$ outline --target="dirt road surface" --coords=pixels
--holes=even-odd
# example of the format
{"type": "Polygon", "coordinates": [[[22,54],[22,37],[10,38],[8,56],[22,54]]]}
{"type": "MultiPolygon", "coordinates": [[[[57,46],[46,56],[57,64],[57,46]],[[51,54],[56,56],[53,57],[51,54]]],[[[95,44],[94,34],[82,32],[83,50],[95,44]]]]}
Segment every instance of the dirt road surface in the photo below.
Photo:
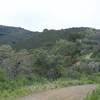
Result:
{"type": "Polygon", "coordinates": [[[84,100],[84,99],[88,93],[93,91],[94,89],[95,91],[96,85],[82,85],[80,86],[73,86],[65,88],[55,89],[43,92],[38,93],[23,97],[20,99],[18,100],[84,100]]]}

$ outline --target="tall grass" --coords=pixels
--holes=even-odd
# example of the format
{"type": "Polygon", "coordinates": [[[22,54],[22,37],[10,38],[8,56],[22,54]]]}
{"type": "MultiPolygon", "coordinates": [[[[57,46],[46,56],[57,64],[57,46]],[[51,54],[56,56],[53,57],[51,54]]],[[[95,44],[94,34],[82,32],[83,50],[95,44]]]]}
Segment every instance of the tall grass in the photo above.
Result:
{"type": "MultiPolygon", "coordinates": [[[[16,80],[6,81],[2,83],[0,83],[0,100],[16,100],[14,99],[22,96],[28,95],[35,92],[35,93],[37,92],[46,90],[51,89],[65,87],[75,85],[90,84],[99,83],[100,81],[99,82],[99,76],[97,75],[95,76],[98,76],[98,78],[95,78],[93,74],[93,78],[92,76],[83,76],[79,79],[64,78],[60,78],[55,80],[48,80],[44,78],[40,77],[36,77],[36,75],[33,79],[29,80],[25,79],[24,78],[16,80]]],[[[88,99],[86,100],[90,100],[92,99],[88,99]]],[[[95,100],[97,99],[93,99],[91,100],[95,100]]],[[[96,92],[97,94],[98,89],[96,92]]],[[[97,100],[99,100],[98,98],[97,100]]],[[[94,94],[95,96],[95,93],[94,94]]]]}
{"type": "MultiPolygon", "coordinates": [[[[13,100],[14,97],[14,100],[15,100],[15,98],[23,96],[28,95],[35,92],[36,93],[37,92],[46,90],[51,89],[65,87],[75,85],[87,84],[89,82],[87,81],[88,82],[79,80],[73,80],[69,79],[67,80],[63,78],[59,78],[61,79],[58,79],[54,81],[43,80],[45,81],[43,82],[33,82],[33,84],[19,87],[17,86],[18,87],[13,87],[12,89],[11,85],[8,89],[4,89],[1,91],[0,89],[0,100],[13,100]]],[[[16,84],[15,82],[14,84],[16,84]]]]}
{"type": "Polygon", "coordinates": [[[100,86],[98,86],[96,90],[95,90],[86,97],[86,100],[100,100],[100,86]]]}

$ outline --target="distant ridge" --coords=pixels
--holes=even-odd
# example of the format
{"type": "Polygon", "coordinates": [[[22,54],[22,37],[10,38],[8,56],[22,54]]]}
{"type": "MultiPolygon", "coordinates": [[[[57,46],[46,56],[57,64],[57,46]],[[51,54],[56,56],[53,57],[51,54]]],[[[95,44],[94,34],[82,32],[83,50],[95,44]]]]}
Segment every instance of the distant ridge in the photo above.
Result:
{"type": "Polygon", "coordinates": [[[96,28],[82,27],[74,27],[66,29],[57,30],[51,29],[52,30],[44,29],[43,32],[34,32],[20,27],[16,27],[8,26],[0,25],[0,45],[4,44],[8,44],[12,46],[17,49],[23,48],[24,50],[24,48],[27,49],[35,48],[43,46],[48,46],[53,45],[56,41],[60,39],[63,39],[70,40],[68,39],[71,34],[74,34],[81,33],[86,35],[86,36],[82,38],[88,39],[86,38],[94,40],[97,42],[100,41],[100,30],[94,29],[96,28]],[[88,35],[85,34],[90,34],[88,35]]]}

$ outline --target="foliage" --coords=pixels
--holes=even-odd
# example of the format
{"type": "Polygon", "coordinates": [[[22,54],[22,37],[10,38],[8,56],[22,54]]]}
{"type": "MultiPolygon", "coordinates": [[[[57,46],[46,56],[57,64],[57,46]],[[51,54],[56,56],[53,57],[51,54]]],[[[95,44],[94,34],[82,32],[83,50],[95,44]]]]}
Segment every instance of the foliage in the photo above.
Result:
{"type": "Polygon", "coordinates": [[[86,100],[100,100],[100,86],[98,86],[96,90],[95,90],[90,94],[86,97],[86,100]]]}
{"type": "Polygon", "coordinates": [[[98,30],[90,28],[85,27],[73,28],[66,29],[56,30],[52,30],[44,29],[43,32],[34,32],[27,30],[24,29],[19,27],[15,27],[1,26],[0,24],[0,42],[1,46],[3,44],[8,44],[12,46],[14,48],[18,50],[21,49],[31,49],[39,47],[50,47],[55,44],[56,41],[62,39],[64,39],[70,41],[74,41],[74,42],[78,40],[76,39],[82,39],[86,37],[89,43],[91,39],[92,39],[93,40],[94,40],[94,37],[97,37],[95,38],[97,39],[95,39],[98,43],[99,40],[97,38],[98,38],[98,34],[94,35],[93,33],[98,32],[98,30]],[[89,34],[89,36],[87,35],[89,34]],[[90,37],[89,39],[88,37],[89,37],[90,37]],[[91,37],[93,37],[93,38],[93,39],[92,38],[91,37]]]}
{"type": "MultiPolygon", "coordinates": [[[[34,91],[53,88],[62,87],[70,85],[76,85],[90,83],[90,84],[95,83],[100,83],[100,52],[99,44],[93,42],[95,39],[93,33],[97,31],[89,28],[76,28],[57,30],[50,30],[46,29],[42,32],[35,32],[34,35],[29,31],[22,29],[15,30],[17,29],[15,28],[11,30],[11,28],[7,27],[6,31],[5,29],[5,35],[9,30],[9,34],[14,40],[16,35],[14,34],[13,33],[14,37],[12,35],[13,32],[17,32],[22,36],[16,37],[20,40],[13,41],[13,46],[11,41],[10,44],[7,40],[7,43],[11,45],[1,45],[0,48],[0,99],[2,98],[6,98],[14,96],[15,97],[25,95],[33,92],[34,91]],[[25,33],[25,37],[23,37],[24,31],[25,33]],[[22,48],[24,47],[27,49],[19,49],[22,48]],[[89,38],[91,38],[92,42],[91,42],[89,38]],[[27,33],[31,33],[29,34],[27,36],[27,33]],[[20,39],[23,38],[22,40],[20,39]]],[[[97,91],[96,93],[93,94],[97,94],[97,91]]],[[[3,35],[3,30],[2,33],[3,35]]]]}
{"type": "Polygon", "coordinates": [[[39,49],[41,50],[35,50],[33,54],[33,67],[36,73],[38,73],[40,75],[47,76],[49,79],[54,78],[60,77],[63,73],[64,67],[63,66],[63,62],[64,64],[62,56],[58,55],[50,54],[48,54],[47,50],[39,49]]]}
{"type": "Polygon", "coordinates": [[[34,92],[37,92],[50,89],[65,87],[75,85],[90,84],[94,83],[90,81],[92,80],[78,80],[72,79],[60,78],[56,80],[53,80],[53,81],[45,79],[46,78],[34,77],[36,78],[32,78],[34,79],[30,81],[31,80],[24,79],[22,80],[18,79],[20,80],[11,81],[1,84],[5,87],[2,87],[0,90],[0,100],[12,100],[21,96],[24,96],[30,94],[34,92]]]}

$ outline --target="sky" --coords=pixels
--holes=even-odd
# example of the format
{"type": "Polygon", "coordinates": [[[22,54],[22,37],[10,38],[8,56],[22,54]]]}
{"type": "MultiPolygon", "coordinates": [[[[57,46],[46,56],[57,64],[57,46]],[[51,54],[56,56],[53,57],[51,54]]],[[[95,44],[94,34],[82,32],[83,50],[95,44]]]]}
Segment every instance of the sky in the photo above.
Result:
{"type": "Polygon", "coordinates": [[[100,0],[0,0],[0,25],[14,26],[18,27],[22,27],[29,30],[36,31],[42,31],[42,30],[47,28],[48,29],[61,29],[73,27],[91,27],[100,29],[100,0]]]}

